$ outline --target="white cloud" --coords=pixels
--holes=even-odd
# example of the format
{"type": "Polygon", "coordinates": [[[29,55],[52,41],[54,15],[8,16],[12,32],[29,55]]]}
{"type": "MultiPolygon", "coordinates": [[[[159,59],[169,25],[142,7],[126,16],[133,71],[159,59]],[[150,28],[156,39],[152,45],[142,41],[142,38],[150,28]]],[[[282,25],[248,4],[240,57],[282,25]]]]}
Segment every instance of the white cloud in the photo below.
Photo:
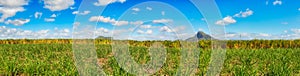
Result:
{"type": "Polygon", "coordinates": [[[205,31],[201,28],[199,28],[198,31],[205,31]]]}
{"type": "Polygon", "coordinates": [[[100,31],[104,33],[108,33],[110,31],[107,29],[102,27],[98,29],[100,31]]]}
{"type": "Polygon", "coordinates": [[[291,29],[292,32],[296,34],[300,34],[300,29],[291,29]]]}
{"type": "Polygon", "coordinates": [[[0,14],[2,14],[1,19],[0,17],[0,22],[4,22],[7,18],[15,16],[17,12],[21,12],[25,11],[24,7],[22,6],[27,5],[28,5],[29,0],[0,0],[0,6],[1,4],[0,10],[0,14]]]}
{"type": "Polygon", "coordinates": [[[160,28],[160,31],[163,32],[173,32],[169,27],[165,26],[164,26],[160,28]]]}
{"type": "Polygon", "coordinates": [[[147,30],[145,33],[150,35],[151,34],[154,32],[151,30],[147,30]]]}
{"type": "Polygon", "coordinates": [[[127,21],[117,21],[113,23],[112,24],[112,25],[119,26],[128,25],[130,23],[127,21]]]}
{"type": "Polygon", "coordinates": [[[215,24],[220,25],[227,25],[231,24],[236,23],[236,20],[231,17],[232,16],[228,16],[224,18],[223,19],[216,22],[215,24]]]}
{"type": "Polygon", "coordinates": [[[0,7],[0,13],[2,13],[2,15],[0,21],[1,22],[5,21],[6,18],[7,20],[7,18],[15,16],[17,12],[22,12],[26,10],[22,7],[0,7]]]}
{"type": "Polygon", "coordinates": [[[288,33],[288,30],[285,30],[284,33],[288,33]]]}
{"type": "Polygon", "coordinates": [[[51,30],[47,29],[34,31],[30,30],[26,30],[14,28],[10,28],[5,26],[0,26],[0,39],[21,39],[25,38],[30,39],[38,39],[53,38],[57,39],[58,38],[72,38],[72,34],[71,30],[67,29],[60,29],[56,28],[53,30],[51,30]]]}
{"type": "Polygon", "coordinates": [[[44,21],[49,22],[54,22],[56,20],[53,18],[45,18],[44,21]]]}
{"type": "Polygon", "coordinates": [[[71,31],[68,29],[63,29],[63,32],[68,33],[71,31]]]}
{"type": "Polygon", "coordinates": [[[137,30],[137,33],[142,34],[145,32],[141,30],[137,30]]]}
{"type": "Polygon", "coordinates": [[[298,8],[298,11],[300,11],[300,8],[298,8]]]}
{"type": "Polygon", "coordinates": [[[75,12],[72,12],[72,14],[79,15],[86,15],[92,12],[88,11],[85,11],[81,12],[77,11],[73,11],[75,12]]]}
{"type": "Polygon", "coordinates": [[[141,25],[145,23],[142,21],[136,21],[134,22],[130,22],[131,25],[141,25]]]}
{"type": "Polygon", "coordinates": [[[30,0],[1,0],[0,3],[1,6],[16,7],[19,7],[24,5],[28,5],[28,1],[30,0]]]}
{"type": "Polygon", "coordinates": [[[152,30],[143,31],[141,30],[137,30],[137,33],[140,34],[146,34],[150,35],[154,33],[153,32],[152,30]]]}
{"type": "Polygon", "coordinates": [[[260,33],[259,32],[259,36],[266,37],[272,36],[270,34],[260,33]]]}
{"type": "Polygon", "coordinates": [[[9,20],[5,21],[5,24],[12,24],[16,26],[21,26],[31,21],[29,20],[31,19],[17,19],[13,20],[9,20]]]}
{"type": "Polygon", "coordinates": [[[35,12],[34,16],[37,20],[37,18],[41,18],[41,17],[43,13],[41,12],[35,12]]]}
{"type": "Polygon", "coordinates": [[[7,18],[15,16],[17,12],[21,12],[25,11],[24,7],[22,6],[27,5],[28,5],[29,0],[0,0],[0,7],[1,5],[0,10],[0,14],[2,14],[1,19],[0,17],[0,22],[4,22],[7,18]]]}
{"type": "Polygon", "coordinates": [[[129,25],[130,24],[135,25],[139,25],[143,24],[143,21],[137,21],[133,22],[125,21],[117,21],[114,19],[109,17],[99,16],[93,16],[88,20],[92,22],[97,22],[110,23],[111,25],[118,26],[129,25]]]}
{"type": "Polygon", "coordinates": [[[75,27],[80,26],[81,23],[79,22],[75,22],[74,21],[73,26],[77,26],[75,27]]]}
{"type": "Polygon", "coordinates": [[[163,17],[165,15],[165,11],[162,11],[161,14],[163,17]]]}
{"type": "Polygon", "coordinates": [[[55,14],[53,14],[49,17],[56,18],[58,16],[55,14]]]}
{"type": "Polygon", "coordinates": [[[111,4],[117,2],[123,3],[127,1],[125,0],[99,0],[93,4],[96,6],[105,6],[109,4],[111,4]]]}
{"type": "Polygon", "coordinates": [[[140,11],[140,9],[138,8],[132,8],[132,10],[136,12],[140,11]]]}
{"type": "Polygon", "coordinates": [[[241,11],[240,13],[234,15],[233,17],[243,17],[243,18],[253,15],[254,12],[248,8],[247,8],[245,12],[241,11]]]}
{"type": "Polygon", "coordinates": [[[94,22],[98,22],[111,23],[115,23],[116,21],[116,20],[109,17],[99,16],[92,16],[89,20],[89,21],[94,22]]]}
{"type": "Polygon", "coordinates": [[[300,30],[298,29],[292,29],[290,30],[294,32],[292,33],[288,33],[288,30],[285,30],[283,34],[274,34],[258,33],[227,33],[226,36],[228,39],[232,39],[235,40],[240,39],[244,40],[255,39],[299,39],[300,37],[300,30]]]}
{"type": "Polygon", "coordinates": [[[158,20],[154,20],[151,22],[156,23],[169,23],[174,21],[170,19],[160,19],[158,20]]]}
{"type": "Polygon", "coordinates": [[[64,10],[69,8],[75,4],[74,0],[44,0],[44,8],[46,8],[52,11],[59,11],[64,10]]]}
{"type": "Polygon", "coordinates": [[[282,1],[280,0],[275,0],[273,3],[273,5],[282,5],[282,1]]]}
{"type": "Polygon", "coordinates": [[[51,18],[44,18],[44,21],[47,22],[54,22],[56,17],[58,16],[55,14],[53,14],[49,17],[51,18]]]}
{"type": "Polygon", "coordinates": [[[72,35],[71,34],[72,32],[68,29],[64,28],[66,29],[61,29],[61,30],[57,28],[55,28],[54,31],[54,33],[49,35],[51,36],[49,37],[60,38],[71,38],[72,35]]]}
{"type": "Polygon", "coordinates": [[[141,25],[140,28],[147,29],[151,28],[153,26],[151,25],[141,25]]]}
{"type": "Polygon", "coordinates": [[[40,34],[45,34],[49,33],[50,30],[41,30],[36,33],[40,34]]]}
{"type": "Polygon", "coordinates": [[[151,7],[146,7],[146,9],[150,11],[153,10],[151,7]]]}

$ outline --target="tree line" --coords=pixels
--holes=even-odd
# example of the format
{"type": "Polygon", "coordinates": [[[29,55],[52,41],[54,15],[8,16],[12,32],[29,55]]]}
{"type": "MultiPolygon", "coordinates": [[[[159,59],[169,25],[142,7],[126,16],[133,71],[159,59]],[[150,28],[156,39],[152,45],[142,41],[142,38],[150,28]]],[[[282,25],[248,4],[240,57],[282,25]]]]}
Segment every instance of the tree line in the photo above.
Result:
{"type": "MultiPolygon", "coordinates": [[[[226,48],[231,49],[255,49],[274,48],[300,48],[300,40],[225,40],[227,41],[222,41],[226,43],[226,48]]],[[[72,44],[74,40],[70,39],[7,39],[5,40],[0,40],[0,44],[72,44]]],[[[187,41],[178,41],[180,40],[172,41],[166,41],[168,40],[162,41],[144,41],[126,40],[117,40],[120,41],[124,41],[128,43],[129,45],[134,46],[149,47],[155,42],[159,42],[166,46],[164,47],[175,48],[179,48],[183,45],[180,44],[187,41]]],[[[212,46],[212,40],[202,40],[198,41],[198,47],[201,48],[206,49],[210,49],[212,46]]],[[[113,41],[109,39],[94,39],[96,40],[90,39],[91,40],[97,44],[113,44],[113,41]]],[[[79,41],[81,40],[78,40],[75,42],[79,41]]],[[[82,41],[84,41],[83,39],[82,41]]]]}

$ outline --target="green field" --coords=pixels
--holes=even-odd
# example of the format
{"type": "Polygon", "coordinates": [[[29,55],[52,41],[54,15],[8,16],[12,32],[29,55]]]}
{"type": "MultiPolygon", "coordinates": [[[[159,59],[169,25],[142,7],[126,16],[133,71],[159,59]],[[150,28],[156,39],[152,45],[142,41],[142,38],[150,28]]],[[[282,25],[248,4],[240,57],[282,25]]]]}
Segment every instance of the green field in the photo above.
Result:
{"type": "MultiPolygon", "coordinates": [[[[74,64],[72,48],[72,44],[0,44],[0,76],[5,75],[56,75],[78,75],[77,69],[74,64]]],[[[253,50],[249,49],[227,49],[227,54],[223,69],[222,70],[221,75],[227,76],[230,75],[246,76],[251,75],[277,75],[281,76],[292,75],[300,75],[300,48],[287,48],[281,49],[279,48],[273,49],[257,49],[253,50]]],[[[122,75],[120,76],[129,75],[133,74],[126,73],[123,69],[119,67],[111,52],[111,45],[96,45],[98,58],[100,65],[102,65],[104,70],[106,74],[111,75],[122,75]]],[[[179,60],[180,56],[180,50],[173,48],[167,48],[167,60],[161,69],[154,75],[175,75],[178,68],[179,60]]],[[[210,58],[210,54],[211,50],[207,49],[205,50],[199,49],[200,53],[201,51],[200,58],[199,67],[197,71],[197,75],[205,75],[209,64],[210,58]]],[[[131,54],[137,62],[142,64],[148,62],[147,56],[149,56],[146,47],[130,47],[131,54]]]]}

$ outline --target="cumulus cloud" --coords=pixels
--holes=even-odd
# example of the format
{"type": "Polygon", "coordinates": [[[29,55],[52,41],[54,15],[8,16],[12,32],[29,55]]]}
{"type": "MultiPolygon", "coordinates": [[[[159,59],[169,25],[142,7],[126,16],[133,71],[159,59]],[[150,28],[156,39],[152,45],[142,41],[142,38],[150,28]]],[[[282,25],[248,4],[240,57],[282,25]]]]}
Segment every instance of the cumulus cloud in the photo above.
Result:
{"type": "Polygon", "coordinates": [[[300,34],[300,29],[291,29],[292,32],[296,34],[300,34]]]}
{"type": "Polygon", "coordinates": [[[146,34],[150,35],[154,33],[153,32],[152,30],[143,31],[141,30],[137,30],[137,33],[140,34],[146,34]]]}
{"type": "Polygon", "coordinates": [[[226,33],[226,37],[229,39],[234,40],[244,40],[259,39],[268,39],[266,40],[273,39],[299,39],[300,37],[300,29],[289,29],[291,30],[286,30],[284,31],[280,34],[275,34],[259,33],[240,33],[232,32],[226,33]],[[292,32],[289,32],[290,31],[292,32]]]}
{"type": "Polygon", "coordinates": [[[241,18],[245,18],[250,16],[253,15],[254,12],[248,8],[247,7],[246,11],[240,11],[240,13],[238,13],[233,16],[228,16],[224,18],[223,19],[216,22],[215,24],[220,25],[226,25],[233,24],[237,22],[233,17],[241,18]]]}
{"type": "Polygon", "coordinates": [[[1,0],[0,3],[0,5],[4,6],[13,7],[19,7],[24,5],[28,5],[28,1],[30,0],[1,0]]]}
{"type": "MultiPolygon", "coordinates": [[[[113,18],[109,17],[99,16],[93,16],[91,17],[90,17],[89,21],[92,22],[96,22],[111,23],[109,24],[117,26],[130,25],[128,24],[135,25],[141,25],[145,23],[142,21],[118,21],[113,18]]],[[[152,23],[170,23],[174,21],[170,19],[159,19],[157,20],[153,20],[152,23]]]]}
{"type": "Polygon", "coordinates": [[[37,18],[41,18],[41,17],[43,13],[39,12],[35,12],[34,16],[37,20],[37,18]]]}
{"type": "Polygon", "coordinates": [[[117,21],[113,23],[112,24],[112,25],[119,26],[128,25],[130,23],[127,21],[117,21]]]}
{"type": "Polygon", "coordinates": [[[96,6],[105,6],[109,4],[116,3],[116,2],[123,3],[127,1],[125,0],[99,0],[93,4],[96,6]]]}
{"type": "Polygon", "coordinates": [[[156,23],[169,23],[174,21],[170,19],[157,19],[159,20],[154,20],[151,22],[156,23]]]}
{"type": "Polygon", "coordinates": [[[26,10],[22,7],[0,7],[0,11],[2,14],[0,21],[1,22],[5,21],[6,18],[7,20],[7,18],[15,16],[17,12],[22,12],[26,10]]]}
{"type": "Polygon", "coordinates": [[[29,20],[31,19],[17,19],[13,20],[9,20],[5,21],[5,24],[12,24],[16,26],[21,26],[31,21],[29,20]]]}
{"type": "Polygon", "coordinates": [[[114,19],[109,17],[99,16],[93,16],[88,20],[91,22],[97,22],[110,23],[112,25],[117,26],[130,25],[128,24],[136,25],[140,25],[144,23],[143,21],[137,21],[133,22],[125,21],[117,21],[114,19]]]}
{"type": "Polygon", "coordinates": [[[149,35],[153,33],[153,31],[152,30],[148,30],[144,33],[146,34],[150,34],[149,35]]]}
{"type": "Polygon", "coordinates": [[[137,33],[142,34],[145,32],[141,30],[137,30],[137,33]]]}
{"type": "Polygon", "coordinates": [[[232,16],[228,16],[224,18],[223,19],[216,22],[215,24],[220,25],[227,25],[231,24],[236,23],[236,20],[231,17],[232,16]]]}
{"type": "Polygon", "coordinates": [[[164,27],[160,27],[160,31],[163,32],[168,32],[169,33],[173,32],[180,33],[184,33],[182,31],[186,30],[186,26],[179,26],[173,27],[171,30],[171,28],[167,26],[162,26],[164,27]]]}
{"type": "Polygon", "coordinates": [[[263,33],[259,33],[258,36],[267,37],[272,36],[269,34],[263,33]]]}
{"type": "Polygon", "coordinates": [[[92,12],[90,11],[85,11],[81,12],[77,11],[73,11],[75,12],[72,12],[72,14],[79,15],[87,15],[88,14],[92,12]]]}
{"type": "Polygon", "coordinates": [[[55,28],[54,31],[54,33],[50,35],[50,37],[55,38],[71,38],[71,31],[70,30],[65,28],[66,29],[61,29],[55,28]]]}
{"type": "Polygon", "coordinates": [[[151,11],[153,9],[150,7],[146,7],[147,10],[151,11]]]}
{"type": "Polygon", "coordinates": [[[273,3],[273,5],[282,5],[282,1],[280,0],[275,0],[273,3]]]}
{"type": "Polygon", "coordinates": [[[288,30],[285,30],[284,33],[288,33],[288,30]]]}
{"type": "Polygon", "coordinates": [[[102,27],[98,29],[100,31],[104,33],[109,33],[109,30],[105,28],[102,27]]]}
{"type": "Polygon", "coordinates": [[[0,10],[0,14],[2,14],[1,19],[0,17],[0,22],[4,22],[7,18],[15,16],[17,12],[21,12],[25,11],[24,7],[22,6],[27,5],[28,5],[29,0],[0,0],[0,6],[1,4],[0,10]]]}
{"type": "Polygon", "coordinates": [[[44,8],[46,8],[52,11],[58,11],[65,10],[69,8],[75,4],[74,0],[44,0],[44,8]]]}
{"type": "Polygon", "coordinates": [[[160,28],[160,31],[163,32],[173,32],[169,27],[165,26],[164,26],[160,28]]]}
{"type": "Polygon", "coordinates": [[[94,22],[101,22],[108,23],[112,23],[116,22],[116,20],[112,18],[108,17],[100,16],[92,16],[89,20],[89,21],[94,22]]]}
{"type": "Polygon", "coordinates": [[[70,35],[72,35],[70,30],[68,29],[60,29],[56,28],[55,30],[48,30],[50,29],[40,30],[35,31],[29,30],[25,30],[21,29],[11,28],[4,26],[0,26],[0,39],[21,39],[25,38],[30,39],[37,39],[54,38],[69,38],[73,37],[70,35]]]}
{"type": "Polygon", "coordinates": [[[47,22],[54,22],[56,17],[58,16],[55,14],[53,14],[49,17],[51,18],[44,18],[44,21],[47,22]]]}
{"type": "Polygon", "coordinates": [[[243,17],[243,18],[253,15],[254,12],[248,8],[247,8],[245,12],[241,11],[241,12],[234,15],[233,17],[243,17]]]}

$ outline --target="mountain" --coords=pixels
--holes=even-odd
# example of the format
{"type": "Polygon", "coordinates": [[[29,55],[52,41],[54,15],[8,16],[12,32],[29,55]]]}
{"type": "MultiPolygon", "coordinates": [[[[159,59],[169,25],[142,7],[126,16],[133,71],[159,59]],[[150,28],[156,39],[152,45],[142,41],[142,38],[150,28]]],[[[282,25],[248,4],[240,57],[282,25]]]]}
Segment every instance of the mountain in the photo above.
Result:
{"type": "Polygon", "coordinates": [[[186,39],[186,41],[193,41],[204,40],[209,40],[213,39],[211,36],[201,31],[199,31],[196,35],[190,38],[186,39]],[[199,40],[197,40],[197,39],[198,39],[199,40]]]}

